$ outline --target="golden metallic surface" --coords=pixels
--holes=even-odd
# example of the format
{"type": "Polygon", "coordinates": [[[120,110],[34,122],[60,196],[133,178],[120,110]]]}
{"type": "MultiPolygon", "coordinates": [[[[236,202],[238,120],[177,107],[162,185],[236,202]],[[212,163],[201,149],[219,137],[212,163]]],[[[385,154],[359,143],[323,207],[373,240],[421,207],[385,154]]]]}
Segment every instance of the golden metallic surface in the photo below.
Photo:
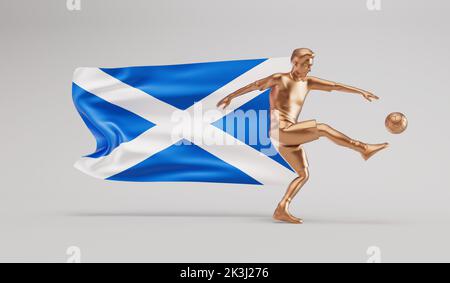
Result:
{"type": "Polygon", "coordinates": [[[314,77],[308,75],[312,68],[315,55],[310,49],[300,48],[293,51],[291,59],[292,65],[291,71],[286,73],[277,73],[245,86],[222,99],[216,106],[225,108],[230,104],[231,100],[250,91],[270,89],[270,99],[271,117],[270,136],[274,145],[283,157],[297,173],[298,177],[291,182],[283,198],[276,209],[273,216],[275,220],[300,224],[302,220],[291,215],[289,211],[289,206],[291,202],[309,178],[308,164],[306,155],[302,145],[320,138],[324,137],[341,146],[357,151],[366,160],[378,152],[388,147],[388,143],[376,144],[368,144],[354,140],[326,124],[318,123],[314,120],[297,122],[307,96],[311,90],[328,91],[339,91],[358,94],[369,101],[380,99],[370,92],[354,87],[314,77]]]}
{"type": "Polygon", "coordinates": [[[406,130],[408,125],[408,121],[406,117],[403,113],[397,112],[395,112],[390,114],[386,117],[385,124],[385,125],[389,132],[393,133],[394,134],[398,134],[402,133],[406,130]]]}

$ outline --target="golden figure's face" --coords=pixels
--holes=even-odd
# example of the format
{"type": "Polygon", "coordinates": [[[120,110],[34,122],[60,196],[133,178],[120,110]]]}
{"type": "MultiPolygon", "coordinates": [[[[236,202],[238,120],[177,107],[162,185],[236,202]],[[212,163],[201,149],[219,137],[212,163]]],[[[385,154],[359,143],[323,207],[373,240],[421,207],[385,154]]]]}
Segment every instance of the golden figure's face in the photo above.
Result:
{"type": "Polygon", "coordinates": [[[299,57],[295,57],[292,62],[293,66],[293,72],[297,75],[303,78],[307,76],[307,75],[311,70],[313,65],[314,55],[307,55],[305,56],[299,57]]]}

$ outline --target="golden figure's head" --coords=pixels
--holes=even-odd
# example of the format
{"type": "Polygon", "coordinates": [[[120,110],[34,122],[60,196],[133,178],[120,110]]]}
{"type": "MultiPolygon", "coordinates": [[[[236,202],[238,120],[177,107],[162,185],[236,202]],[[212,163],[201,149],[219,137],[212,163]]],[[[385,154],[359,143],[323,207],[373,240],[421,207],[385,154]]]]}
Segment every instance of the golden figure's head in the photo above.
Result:
{"type": "Polygon", "coordinates": [[[291,62],[293,66],[292,71],[291,73],[296,76],[303,78],[306,78],[307,75],[311,70],[313,64],[313,60],[315,56],[314,52],[311,50],[307,48],[298,48],[293,51],[291,58],[291,62]]]}

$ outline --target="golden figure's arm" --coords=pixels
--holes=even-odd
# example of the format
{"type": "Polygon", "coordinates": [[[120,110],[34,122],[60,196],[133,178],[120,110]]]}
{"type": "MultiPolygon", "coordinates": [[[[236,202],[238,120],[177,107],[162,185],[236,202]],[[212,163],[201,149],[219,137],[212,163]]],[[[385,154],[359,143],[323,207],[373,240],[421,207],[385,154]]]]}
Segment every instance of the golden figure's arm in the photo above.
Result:
{"type": "Polygon", "coordinates": [[[354,87],[330,81],[314,77],[310,77],[308,78],[308,82],[309,88],[312,90],[331,91],[340,91],[350,93],[354,93],[362,95],[363,97],[369,101],[371,101],[379,99],[380,98],[371,93],[367,91],[354,87]]]}
{"type": "Polygon", "coordinates": [[[279,74],[275,74],[247,85],[230,94],[217,103],[217,107],[223,107],[224,110],[231,102],[231,100],[237,97],[242,95],[256,90],[260,90],[261,91],[269,88],[274,86],[276,82],[276,79],[280,77],[280,75],[279,74]]]}

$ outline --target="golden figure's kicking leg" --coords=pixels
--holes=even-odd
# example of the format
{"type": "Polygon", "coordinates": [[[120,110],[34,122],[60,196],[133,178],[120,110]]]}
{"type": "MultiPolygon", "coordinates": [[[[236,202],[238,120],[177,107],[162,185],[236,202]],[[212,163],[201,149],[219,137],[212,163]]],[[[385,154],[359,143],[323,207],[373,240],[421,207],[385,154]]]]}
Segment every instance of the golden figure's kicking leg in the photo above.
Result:
{"type": "Polygon", "coordinates": [[[326,137],[338,145],[346,147],[354,150],[360,153],[365,160],[367,160],[375,154],[380,151],[388,147],[389,145],[388,143],[376,144],[368,144],[358,141],[352,139],[340,132],[336,130],[328,125],[324,124],[317,124],[318,132],[321,137],[326,137]]]}
{"type": "Polygon", "coordinates": [[[301,144],[312,141],[321,137],[325,137],[337,144],[354,150],[360,153],[366,161],[375,154],[388,146],[388,143],[376,144],[368,144],[358,141],[352,139],[331,127],[325,124],[316,124],[314,120],[293,124],[281,130],[279,139],[283,142],[278,149],[280,153],[293,168],[299,176],[291,182],[283,198],[278,205],[274,213],[273,218],[280,221],[298,224],[304,223],[302,220],[291,215],[289,211],[289,206],[291,202],[307,181],[309,177],[308,164],[307,158],[301,144]]]}

